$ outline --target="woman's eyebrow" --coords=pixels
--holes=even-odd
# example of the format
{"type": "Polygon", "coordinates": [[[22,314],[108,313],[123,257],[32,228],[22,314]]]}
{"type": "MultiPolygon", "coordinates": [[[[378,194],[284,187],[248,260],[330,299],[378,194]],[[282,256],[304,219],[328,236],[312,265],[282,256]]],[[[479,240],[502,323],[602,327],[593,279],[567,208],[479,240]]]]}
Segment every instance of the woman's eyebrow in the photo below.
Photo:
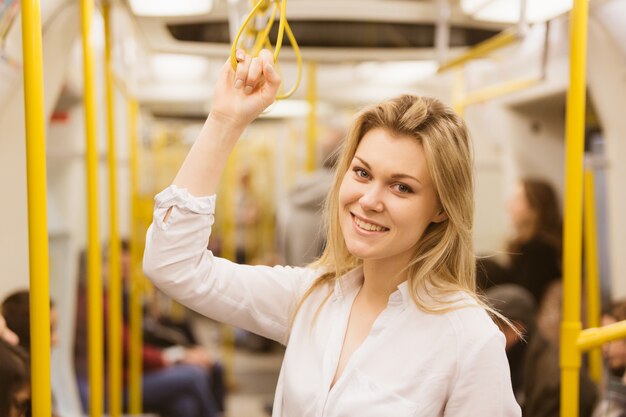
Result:
{"type": "MultiPolygon", "coordinates": [[[[422,186],[422,182],[417,178],[408,174],[396,173],[397,174],[392,174],[391,177],[393,179],[401,179],[408,178],[413,180],[417,182],[422,186]]],[[[359,160],[367,169],[371,171],[372,170],[370,165],[364,160],[360,157],[355,155],[355,157],[354,158],[359,160]]]]}

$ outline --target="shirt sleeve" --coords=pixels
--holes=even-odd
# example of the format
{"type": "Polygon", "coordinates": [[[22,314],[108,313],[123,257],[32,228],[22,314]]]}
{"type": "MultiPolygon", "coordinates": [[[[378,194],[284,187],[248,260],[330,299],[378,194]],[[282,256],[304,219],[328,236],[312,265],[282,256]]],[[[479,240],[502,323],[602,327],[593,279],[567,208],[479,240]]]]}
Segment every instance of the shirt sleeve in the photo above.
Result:
{"type": "Polygon", "coordinates": [[[510,373],[504,347],[505,343],[503,334],[497,330],[491,336],[483,338],[477,338],[476,343],[463,347],[463,352],[458,352],[459,362],[456,378],[452,386],[452,390],[445,408],[444,417],[479,416],[502,417],[521,417],[521,410],[514,397],[511,384],[510,373]]]}
{"type": "Polygon", "coordinates": [[[153,222],[147,233],[143,264],[144,272],[158,288],[188,307],[215,320],[236,326],[285,344],[288,337],[290,320],[300,299],[316,275],[314,269],[300,268],[239,265],[224,259],[216,257],[206,248],[214,221],[215,195],[196,198],[185,190],[172,185],[156,196],[153,222]]]}

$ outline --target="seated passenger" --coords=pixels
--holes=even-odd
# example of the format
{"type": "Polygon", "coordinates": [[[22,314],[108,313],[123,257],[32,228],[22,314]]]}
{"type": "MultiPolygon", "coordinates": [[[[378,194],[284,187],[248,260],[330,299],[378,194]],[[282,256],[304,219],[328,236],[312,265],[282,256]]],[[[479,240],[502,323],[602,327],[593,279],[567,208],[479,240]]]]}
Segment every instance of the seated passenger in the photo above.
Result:
{"type": "MultiPolygon", "coordinates": [[[[30,296],[28,290],[22,290],[9,295],[2,303],[1,309],[6,321],[8,328],[14,332],[19,342],[19,346],[26,354],[26,360],[29,361],[28,353],[30,353],[31,347],[30,322],[30,296]]],[[[57,329],[58,313],[54,303],[50,300],[50,345],[53,349],[58,343],[58,334],[57,329]]],[[[52,386],[53,394],[52,399],[53,417],[57,415],[54,411],[55,407],[54,394],[55,389],[59,389],[59,387],[52,386]]]]}
{"type": "Polygon", "coordinates": [[[11,345],[19,345],[19,339],[16,334],[7,327],[5,318],[0,314],[0,338],[11,345]]]}
{"type": "MultiPolygon", "coordinates": [[[[622,417],[626,416],[626,339],[620,339],[603,345],[603,354],[605,361],[608,375],[605,374],[602,398],[594,413],[594,417],[622,417]]],[[[603,314],[602,323],[603,326],[615,323],[619,321],[626,320],[626,299],[615,303],[603,314]]]]}
{"type": "MultiPolygon", "coordinates": [[[[222,379],[221,368],[204,349],[196,346],[187,347],[179,346],[163,348],[144,342],[142,353],[143,368],[142,387],[143,410],[149,412],[153,412],[170,417],[210,417],[217,416],[221,406],[214,397],[212,383],[214,379],[222,379]]],[[[75,354],[77,379],[79,383],[79,390],[84,410],[86,410],[89,398],[87,347],[87,306],[86,287],[82,279],[78,291],[75,354]]],[[[128,367],[129,335],[128,293],[124,290],[123,299],[123,345],[125,358],[123,365],[128,367]]],[[[127,254],[123,250],[122,255],[123,272],[127,254]]],[[[106,310],[108,296],[105,290],[103,303],[106,310]]],[[[124,375],[126,380],[129,369],[125,368],[124,375]]],[[[105,334],[108,329],[105,322],[105,334]]],[[[125,403],[128,395],[125,391],[125,403]]]]}
{"type": "Polygon", "coordinates": [[[30,416],[30,372],[28,355],[20,348],[9,343],[5,340],[0,340],[0,416],[15,417],[23,417],[30,416]]]}
{"type": "MultiPolygon", "coordinates": [[[[19,340],[19,344],[25,351],[30,352],[31,345],[30,324],[30,296],[28,290],[21,290],[10,295],[2,302],[2,314],[4,315],[8,328],[16,334],[19,340]]],[[[57,310],[52,300],[50,303],[50,344],[53,349],[58,343],[58,334],[57,330],[58,314],[57,310]]]]}
{"type": "Polygon", "coordinates": [[[496,322],[507,339],[505,347],[511,373],[512,385],[516,398],[520,404],[524,404],[524,377],[526,356],[528,345],[527,341],[531,339],[534,335],[536,306],[532,295],[522,287],[514,284],[504,284],[491,287],[484,293],[490,305],[508,319],[516,328],[517,332],[509,326],[496,318],[496,322]]]}
{"type": "MultiPolygon", "coordinates": [[[[496,320],[506,339],[506,347],[514,390],[518,402],[523,406],[523,415],[531,417],[550,416],[559,417],[560,370],[558,362],[558,325],[560,318],[560,283],[556,282],[547,288],[546,298],[539,313],[541,321],[540,330],[536,330],[535,305],[532,294],[523,288],[513,284],[500,285],[489,288],[485,294],[489,303],[515,325],[520,334],[516,333],[508,326],[496,320]]],[[[582,368],[580,383],[581,391],[580,416],[589,416],[596,397],[596,389],[587,374],[587,370],[582,368]]]]}

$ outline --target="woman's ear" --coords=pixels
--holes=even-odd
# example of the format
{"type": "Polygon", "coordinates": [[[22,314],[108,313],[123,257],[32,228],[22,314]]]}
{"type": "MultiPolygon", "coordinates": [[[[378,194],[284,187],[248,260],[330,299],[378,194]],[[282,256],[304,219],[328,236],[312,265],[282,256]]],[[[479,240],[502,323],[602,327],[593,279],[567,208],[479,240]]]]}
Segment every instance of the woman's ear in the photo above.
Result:
{"type": "Polygon", "coordinates": [[[447,214],[443,208],[441,208],[435,215],[432,219],[432,222],[436,223],[440,223],[448,219],[448,215],[447,214]]]}

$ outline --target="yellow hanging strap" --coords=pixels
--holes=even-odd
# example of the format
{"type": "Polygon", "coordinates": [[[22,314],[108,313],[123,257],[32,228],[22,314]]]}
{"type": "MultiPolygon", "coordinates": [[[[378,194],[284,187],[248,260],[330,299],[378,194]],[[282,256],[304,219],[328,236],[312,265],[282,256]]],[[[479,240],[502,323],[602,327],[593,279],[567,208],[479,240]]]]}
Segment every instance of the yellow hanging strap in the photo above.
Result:
{"type": "Polygon", "coordinates": [[[21,0],[25,113],[28,223],[30,283],[31,351],[31,364],[32,416],[37,417],[49,417],[51,413],[50,360],[50,324],[49,267],[47,212],[45,126],[43,91],[42,47],[40,8],[38,0],[21,0]]]}
{"type": "Polygon", "coordinates": [[[277,100],[288,98],[295,93],[300,83],[302,74],[302,59],[300,50],[286,17],[287,0],[259,0],[248,15],[241,26],[234,40],[232,45],[230,58],[233,69],[236,69],[238,63],[236,56],[236,52],[238,48],[245,49],[240,44],[240,39],[245,32],[255,36],[254,43],[251,50],[247,52],[256,57],[262,48],[273,50],[269,39],[269,34],[274,23],[277,11],[280,9],[279,27],[277,36],[276,45],[274,49],[274,62],[278,62],[279,55],[282,45],[285,31],[295,53],[297,64],[297,79],[295,85],[287,93],[278,95],[277,100]],[[272,11],[265,27],[261,30],[251,30],[247,31],[248,26],[252,20],[261,20],[270,8],[270,4],[273,4],[272,11]]]}
{"type": "Polygon", "coordinates": [[[109,1],[103,1],[102,7],[105,37],[105,87],[106,91],[108,147],[109,199],[110,223],[109,261],[108,312],[108,354],[109,416],[114,417],[120,417],[122,413],[122,386],[123,382],[122,371],[122,289],[120,241],[118,228],[119,220],[119,214],[117,206],[117,177],[115,131],[115,118],[114,85],[111,60],[111,23],[110,10],[111,6],[109,1]]]}

